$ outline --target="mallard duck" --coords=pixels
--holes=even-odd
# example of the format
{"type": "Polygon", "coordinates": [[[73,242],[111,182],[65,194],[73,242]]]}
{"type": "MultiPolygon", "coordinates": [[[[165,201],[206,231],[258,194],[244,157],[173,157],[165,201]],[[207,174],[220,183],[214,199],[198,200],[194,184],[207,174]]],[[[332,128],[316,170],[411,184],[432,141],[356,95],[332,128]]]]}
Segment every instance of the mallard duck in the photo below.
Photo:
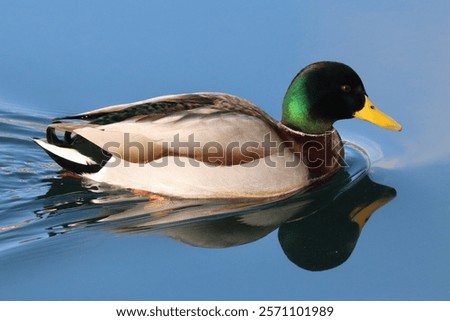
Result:
{"type": "Polygon", "coordinates": [[[316,184],[333,174],[344,164],[343,144],[338,133],[333,127],[334,122],[341,119],[358,118],[372,122],[382,127],[393,130],[401,130],[401,126],[394,120],[377,109],[369,99],[360,77],[347,65],[336,62],[318,62],[307,66],[296,75],[288,88],[283,101],[281,122],[277,121],[255,105],[244,99],[224,93],[198,93],[163,96],[132,103],[107,107],[76,115],[56,119],[47,129],[47,140],[35,139],[36,143],[40,146],[63,168],[73,173],[96,181],[157,194],[185,198],[233,198],[278,197],[316,184]]]}

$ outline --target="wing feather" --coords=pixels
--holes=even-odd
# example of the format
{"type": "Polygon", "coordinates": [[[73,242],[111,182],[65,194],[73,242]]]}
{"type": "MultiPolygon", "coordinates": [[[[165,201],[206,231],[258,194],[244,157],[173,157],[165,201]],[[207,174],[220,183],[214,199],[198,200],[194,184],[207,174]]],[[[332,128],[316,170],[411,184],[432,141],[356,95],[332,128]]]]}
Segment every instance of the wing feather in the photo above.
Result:
{"type": "Polygon", "coordinates": [[[64,148],[73,148],[82,154],[102,162],[112,155],[133,163],[147,163],[165,156],[183,156],[214,165],[229,165],[242,164],[270,154],[274,151],[265,149],[262,144],[265,136],[273,131],[277,124],[272,118],[253,104],[241,98],[225,94],[215,93],[197,93],[158,97],[129,104],[117,105],[94,110],[89,112],[57,119],[55,123],[49,125],[47,132],[48,142],[64,148]],[[63,132],[63,139],[58,138],[54,131],[63,132]]]}

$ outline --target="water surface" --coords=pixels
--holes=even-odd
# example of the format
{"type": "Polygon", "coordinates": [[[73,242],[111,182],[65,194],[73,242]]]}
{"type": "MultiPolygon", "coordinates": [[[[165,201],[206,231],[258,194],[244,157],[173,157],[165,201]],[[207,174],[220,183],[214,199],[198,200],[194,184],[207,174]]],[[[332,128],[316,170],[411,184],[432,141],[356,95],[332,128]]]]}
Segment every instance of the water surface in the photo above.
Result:
{"type": "Polygon", "coordinates": [[[353,5],[313,1],[259,2],[251,5],[240,1],[213,3],[201,0],[186,4],[182,1],[121,3],[99,0],[91,1],[89,5],[48,0],[28,3],[6,2],[0,3],[0,234],[0,299],[60,300],[64,299],[213,300],[446,300],[450,299],[450,234],[449,171],[450,143],[448,129],[449,46],[444,40],[450,37],[449,2],[385,1],[353,5]],[[351,143],[346,148],[349,167],[319,188],[278,200],[230,202],[225,200],[201,202],[149,198],[130,191],[61,175],[60,169],[30,138],[43,136],[50,119],[109,105],[129,102],[166,94],[201,91],[226,92],[248,98],[279,120],[282,97],[293,76],[306,64],[320,60],[337,60],[351,65],[360,75],[373,102],[403,125],[404,130],[396,134],[356,120],[338,122],[336,126],[343,138],[351,143]]]}

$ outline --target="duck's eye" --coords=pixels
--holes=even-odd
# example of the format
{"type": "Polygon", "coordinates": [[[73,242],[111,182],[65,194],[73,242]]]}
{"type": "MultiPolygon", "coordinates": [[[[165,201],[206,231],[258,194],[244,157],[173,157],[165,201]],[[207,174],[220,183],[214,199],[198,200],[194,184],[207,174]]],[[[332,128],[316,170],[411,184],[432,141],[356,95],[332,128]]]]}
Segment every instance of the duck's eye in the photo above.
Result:
{"type": "Polygon", "coordinates": [[[341,88],[342,91],[346,93],[349,93],[351,90],[351,86],[349,85],[342,85],[341,88]]]}

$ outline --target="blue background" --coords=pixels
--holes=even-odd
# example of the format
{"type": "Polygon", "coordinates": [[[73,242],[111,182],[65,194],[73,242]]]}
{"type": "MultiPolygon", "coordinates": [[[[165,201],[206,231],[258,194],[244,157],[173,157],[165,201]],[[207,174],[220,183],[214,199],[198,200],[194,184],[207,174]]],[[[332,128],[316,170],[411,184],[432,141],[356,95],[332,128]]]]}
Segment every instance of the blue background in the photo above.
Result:
{"type": "MultiPolygon", "coordinates": [[[[374,2],[348,1],[123,1],[44,1],[0,1],[0,99],[3,110],[47,118],[76,113],[109,105],[135,101],[166,94],[202,91],[227,92],[249,99],[279,120],[282,97],[292,78],[304,65],[321,60],[341,61],[353,67],[361,77],[370,96],[378,107],[398,120],[405,127],[401,133],[390,132],[360,121],[343,121],[336,124],[343,137],[359,144],[368,150],[373,162],[372,177],[378,182],[395,187],[398,197],[377,212],[367,225],[352,257],[343,265],[330,271],[314,273],[302,270],[286,260],[273,233],[255,243],[230,249],[210,250],[190,247],[159,235],[121,235],[95,230],[82,230],[9,248],[0,255],[0,299],[174,299],[298,300],[393,299],[446,300],[450,299],[450,249],[449,162],[450,150],[448,92],[450,81],[450,1],[378,1],[374,2]]],[[[25,180],[9,187],[17,191],[15,211],[10,208],[2,213],[9,223],[34,216],[32,204],[26,202],[31,183],[25,180]]],[[[46,164],[53,163],[33,145],[26,145],[46,164]]],[[[3,194],[4,210],[12,201],[9,192],[3,194]]],[[[16,151],[23,160],[20,166],[27,163],[27,152],[16,151]]],[[[45,194],[45,186],[41,186],[31,194],[45,194]]],[[[49,170],[56,177],[58,168],[54,167],[49,170]]]]}

